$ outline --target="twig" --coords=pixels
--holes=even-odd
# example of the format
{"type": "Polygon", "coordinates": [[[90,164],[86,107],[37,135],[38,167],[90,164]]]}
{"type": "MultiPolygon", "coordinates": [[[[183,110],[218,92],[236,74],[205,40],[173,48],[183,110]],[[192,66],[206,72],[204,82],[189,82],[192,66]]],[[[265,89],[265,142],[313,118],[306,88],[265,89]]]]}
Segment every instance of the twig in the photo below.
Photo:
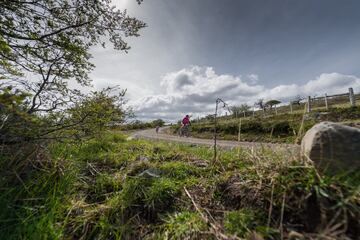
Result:
{"type": "Polygon", "coordinates": [[[30,193],[28,188],[20,177],[15,170],[13,171],[18,180],[22,183],[23,186],[27,193],[30,193]]]}
{"type": "Polygon", "coordinates": [[[267,227],[271,226],[270,225],[272,211],[273,205],[273,200],[274,188],[274,184],[272,184],[271,196],[270,203],[269,211],[268,216],[267,227]]]}
{"type": "Polygon", "coordinates": [[[280,224],[279,229],[280,227],[280,231],[281,239],[283,239],[283,222],[284,210],[285,206],[286,192],[285,192],[283,196],[281,211],[280,224]]]}

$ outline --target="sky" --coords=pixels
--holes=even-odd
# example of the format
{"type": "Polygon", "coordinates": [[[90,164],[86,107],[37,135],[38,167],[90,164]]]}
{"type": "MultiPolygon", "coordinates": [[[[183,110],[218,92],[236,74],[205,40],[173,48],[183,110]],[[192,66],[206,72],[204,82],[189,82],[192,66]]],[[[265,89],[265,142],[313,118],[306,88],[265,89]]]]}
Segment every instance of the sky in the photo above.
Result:
{"type": "Polygon", "coordinates": [[[126,9],[130,15],[146,22],[148,26],[140,31],[140,37],[125,39],[132,46],[127,54],[113,49],[97,47],[92,49],[93,59],[96,68],[91,75],[96,88],[118,85],[127,89],[127,97],[139,120],[148,120],[161,118],[167,121],[176,121],[182,118],[184,114],[190,114],[194,117],[203,116],[214,112],[216,98],[221,98],[230,105],[248,104],[252,106],[257,99],[269,100],[274,99],[286,102],[298,95],[305,96],[319,96],[324,94],[343,93],[347,92],[349,87],[353,87],[356,93],[360,92],[360,0],[354,0],[183,0],[146,0],[139,6],[135,0],[113,0],[113,4],[120,9],[126,9]]]}

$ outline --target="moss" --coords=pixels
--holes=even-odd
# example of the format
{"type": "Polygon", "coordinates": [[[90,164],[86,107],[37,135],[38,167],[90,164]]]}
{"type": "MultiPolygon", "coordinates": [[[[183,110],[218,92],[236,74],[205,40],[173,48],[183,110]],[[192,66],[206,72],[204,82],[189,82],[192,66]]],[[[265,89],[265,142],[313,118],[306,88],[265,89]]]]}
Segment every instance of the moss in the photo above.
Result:
{"type": "Polygon", "coordinates": [[[240,237],[244,237],[253,230],[256,225],[255,219],[256,219],[254,211],[249,209],[243,209],[236,211],[232,211],[225,213],[224,220],[224,226],[227,232],[231,234],[236,235],[240,237]]]}
{"type": "Polygon", "coordinates": [[[208,229],[207,225],[197,212],[193,212],[183,211],[185,212],[176,213],[172,215],[168,215],[164,220],[165,223],[160,226],[160,229],[155,235],[157,239],[197,239],[201,239],[202,234],[208,229]]]}

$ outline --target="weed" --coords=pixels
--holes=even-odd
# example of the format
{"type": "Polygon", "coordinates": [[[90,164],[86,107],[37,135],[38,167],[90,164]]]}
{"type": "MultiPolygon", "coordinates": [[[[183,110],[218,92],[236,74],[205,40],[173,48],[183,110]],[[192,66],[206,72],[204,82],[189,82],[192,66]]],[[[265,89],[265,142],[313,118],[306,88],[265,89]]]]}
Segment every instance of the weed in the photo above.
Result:
{"type": "Polygon", "coordinates": [[[187,163],[179,162],[167,162],[163,164],[162,164],[160,168],[164,173],[165,176],[176,179],[180,180],[184,180],[190,176],[199,176],[200,172],[200,170],[193,166],[187,163]]]}
{"type": "Polygon", "coordinates": [[[150,208],[153,211],[159,212],[163,212],[164,210],[171,211],[171,207],[174,201],[175,196],[176,196],[180,193],[181,185],[180,185],[176,182],[170,179],[166,178],[162,178],[158,179],[155,179],[152,184],[146,192],[144,202],[146,207],[150,208]]]}
{"type": "Polygon", "coordinates": [[[166,239],[202,239],[202,237],[207,237],[205,232],[208,228],[207,224],[203,220],[198,213],[194,212],[179,212],[181,213],[176,213],[172,215],[168,215],[164,220],[164,224],[161,225],[157,233],[157,238],[166,239]]]}
{"type": "Polygon", "coordinates": [[[244,237],[252,231],[255,227],[257,225],[256,220],[255,213],[253,210],[247,209],[240,209],[242,210],[234,211],[230,211],[225,214],[224,219],[224,225],[225,229],[228,233],[236,235],[240,237],[244,237]]]}

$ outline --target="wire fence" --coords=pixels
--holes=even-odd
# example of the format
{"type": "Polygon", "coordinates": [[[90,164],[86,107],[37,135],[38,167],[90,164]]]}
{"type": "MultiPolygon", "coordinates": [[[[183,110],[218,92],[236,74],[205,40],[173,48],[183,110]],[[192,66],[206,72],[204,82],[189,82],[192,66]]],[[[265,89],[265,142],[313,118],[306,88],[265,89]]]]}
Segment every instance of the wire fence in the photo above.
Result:
{"type": "Polygon", "coordinates": [[[356,94],[354,93],[353,88],[349,88],[349,92],[345,93],[329,95],[325,93],[323,96],[309,96],[300,100],[284,103],[278,106],[273,106],[269,108],[256,109],[255,107],[249,111],[245,111],[229,116],[229,118],[234,117],[239,118],[254,117],[258,117],[288,113],[296,113],[305,111],[309,113],[309,112],[323,110],[327,110],[332,107],[351,107],[360,106],[360,93],[356,94]]]}
{"type": "MultiPolygon", "coordinates": [[[[228,108],[222,112],[218,112],[218,116],[222,118],[223,120],[228,119],[239,118],[260,117],[264,117],[283,114],[290,113],[302,113],[307,112],[307,113],[319,111],[325,111],[331,108],[336,107],[348,108],[358,106],[360,106],[360,93],[354,93],[353,88],[349,88],[349,91],[346,93],[335,94],[331,95],[325,94],[321,96],[309,96],[305,98],[304,97],[296,101],[291,101],[286,103],[282,103],[277,106],[268,107],[262,108],[264,109],[255,108],[255,104],[249,111],[233,112],[228,111],[228,108]]],[[[213,113],[205,117],[194,119],[194,122],[213,122],[214,118],[213,113]]]]}

